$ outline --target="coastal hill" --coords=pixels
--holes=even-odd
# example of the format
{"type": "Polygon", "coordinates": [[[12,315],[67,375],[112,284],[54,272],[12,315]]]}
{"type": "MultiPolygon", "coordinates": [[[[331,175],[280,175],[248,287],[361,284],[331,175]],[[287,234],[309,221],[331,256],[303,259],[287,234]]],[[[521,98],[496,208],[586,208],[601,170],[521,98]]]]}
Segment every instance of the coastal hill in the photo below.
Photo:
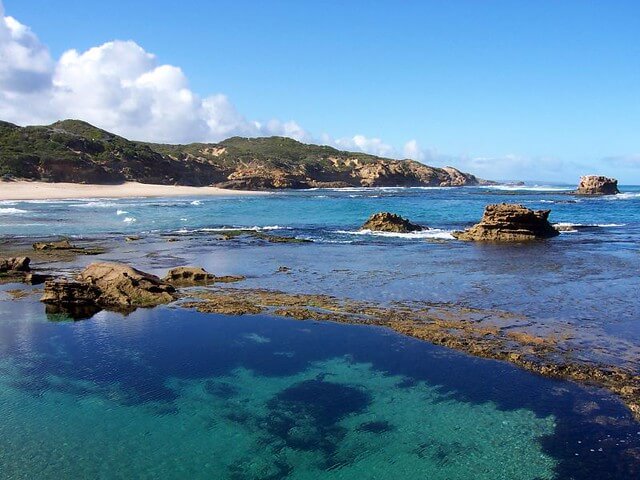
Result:
{"type": "Polygon", "coordinates": [[[131,181],[153,184],[203,186],[210,185],[226,188],[256,190],[286,188],[371,186],[460,186],[490,183],[451,167],[436,168],[411,160],[396,160],[360,153],[341,151],[331,147],[305,144],[286,137],[250,138],[233,137],[218,143],[195,143],[184,145],[155,144],[128,140],[79,120],[64,120],[45,126],[32,126],[22,127],[6,122],[0,122],[0,175],[42,181],[105,184],[113,184],[131,181]]]}

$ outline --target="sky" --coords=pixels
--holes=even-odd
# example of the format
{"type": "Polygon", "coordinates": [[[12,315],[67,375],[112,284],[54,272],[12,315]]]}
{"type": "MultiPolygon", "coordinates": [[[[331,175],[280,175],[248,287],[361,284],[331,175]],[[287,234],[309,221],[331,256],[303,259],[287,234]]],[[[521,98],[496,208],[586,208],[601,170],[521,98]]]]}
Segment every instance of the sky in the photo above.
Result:
{"type": "Polygon", "coordinates": [[[131,139],[164,142],[218,141],[231,136],[285,135],[302,141],[397,158],[410,158],[438,166],[450,165],[489,179],[568,182],[575,183],[582,174],[596,173],[617,177],[622,184],[640,184],[640,3],[636,1],[543,0],[303,1],[183,1],[0,0],[0,119],[20,124],[46,124],[64,118],[78,118],[131,139]]]}

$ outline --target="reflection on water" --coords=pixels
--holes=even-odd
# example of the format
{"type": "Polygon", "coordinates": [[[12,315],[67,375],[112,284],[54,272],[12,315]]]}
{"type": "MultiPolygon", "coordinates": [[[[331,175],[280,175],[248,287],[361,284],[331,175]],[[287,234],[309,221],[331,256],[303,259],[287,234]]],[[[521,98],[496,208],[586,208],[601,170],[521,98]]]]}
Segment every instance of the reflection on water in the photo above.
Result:
{"type": "Polygon", "coordinates": [[[137,311],[126,317],[102,311],[86,321],[48,322],[42,306],[28,299],[18,302],[0,302],[0,468],[4,478],[132,478],[327,479],[398,478],[463,479],[629,478],[637,472],[640,431],[622,405],[610,396],[571,384],[537,377],[503,363],[472,358],[379,329],[260,316],[229,317],[165,308],[137,311]]]}

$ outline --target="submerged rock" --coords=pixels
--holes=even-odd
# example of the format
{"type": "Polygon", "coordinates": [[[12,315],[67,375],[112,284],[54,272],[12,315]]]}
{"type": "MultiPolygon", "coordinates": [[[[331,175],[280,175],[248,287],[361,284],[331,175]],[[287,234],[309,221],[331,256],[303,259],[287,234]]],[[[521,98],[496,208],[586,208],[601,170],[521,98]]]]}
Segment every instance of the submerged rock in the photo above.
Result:
{"type": "Polygon", "coordinates": [[[80,282],[84,282],[99,288],[100,292],[99,303],[106,305],[113,305],[127,307],[148,307],[167,303],[175,299],[175,287],[155,276],[138,270],[124,264],[103,262],[90,264],[77,278],[80,282]]]}
{"type": "Polygon", "coordinates": [[[78,248],[71,244],[68,239],[64,239],[59,241],[47,242],[37,242],[33,244],[34,250],[72,250],[78,248]]]}
{"type": "Polygon", "coordinates": [[[381,212],[371,215],[367,221],[362,225],[361,229],[366,230],[386,232],[405,233],[424,230],[425,228],[416,224],[411,223],[409,220],[395,214],[388,212],[381,212]]]}
{"type": "Polygon", "coordinates": [[[519,242],[553,237],[560,234],[547,220],[550,210],[542,210],[534,211],[518,204],[494,204],[486,206],[481,222],[462,232],[454,232],[453,236],[459,240],[497,242],[519,242]]]}
{"type": "Polygon", "coordinates": [[[588,175],[580,177],[580,182],[575,193],[582,195],[614,195],[620,193],[617,187],[618,179],[595,175],[588,175]]]}

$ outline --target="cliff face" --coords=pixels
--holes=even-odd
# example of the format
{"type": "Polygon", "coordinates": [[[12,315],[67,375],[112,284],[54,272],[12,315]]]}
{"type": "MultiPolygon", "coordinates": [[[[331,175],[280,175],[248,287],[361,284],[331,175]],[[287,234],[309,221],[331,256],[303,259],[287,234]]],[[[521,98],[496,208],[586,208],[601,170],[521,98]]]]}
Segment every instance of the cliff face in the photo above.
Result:
{"type": "Polygon", "coordinates": [[[411,160],[394,160],[361,153],[345,152],[327,146],[307,145],[288,138],[276,137],[250,139],[234,137],[217,144],[164,145],[130,141],[77,120],[66,120],[47,126],[21,127],[0,121],[0,175],[54,182],[97,183],[119,183],[125,181],[136,181],[144,183],[191,185],[212,185],[229,188],[257,190],[264,189],[365,186],[459,186],[489,183],[450,167],[434,168],[411,160]]]}

